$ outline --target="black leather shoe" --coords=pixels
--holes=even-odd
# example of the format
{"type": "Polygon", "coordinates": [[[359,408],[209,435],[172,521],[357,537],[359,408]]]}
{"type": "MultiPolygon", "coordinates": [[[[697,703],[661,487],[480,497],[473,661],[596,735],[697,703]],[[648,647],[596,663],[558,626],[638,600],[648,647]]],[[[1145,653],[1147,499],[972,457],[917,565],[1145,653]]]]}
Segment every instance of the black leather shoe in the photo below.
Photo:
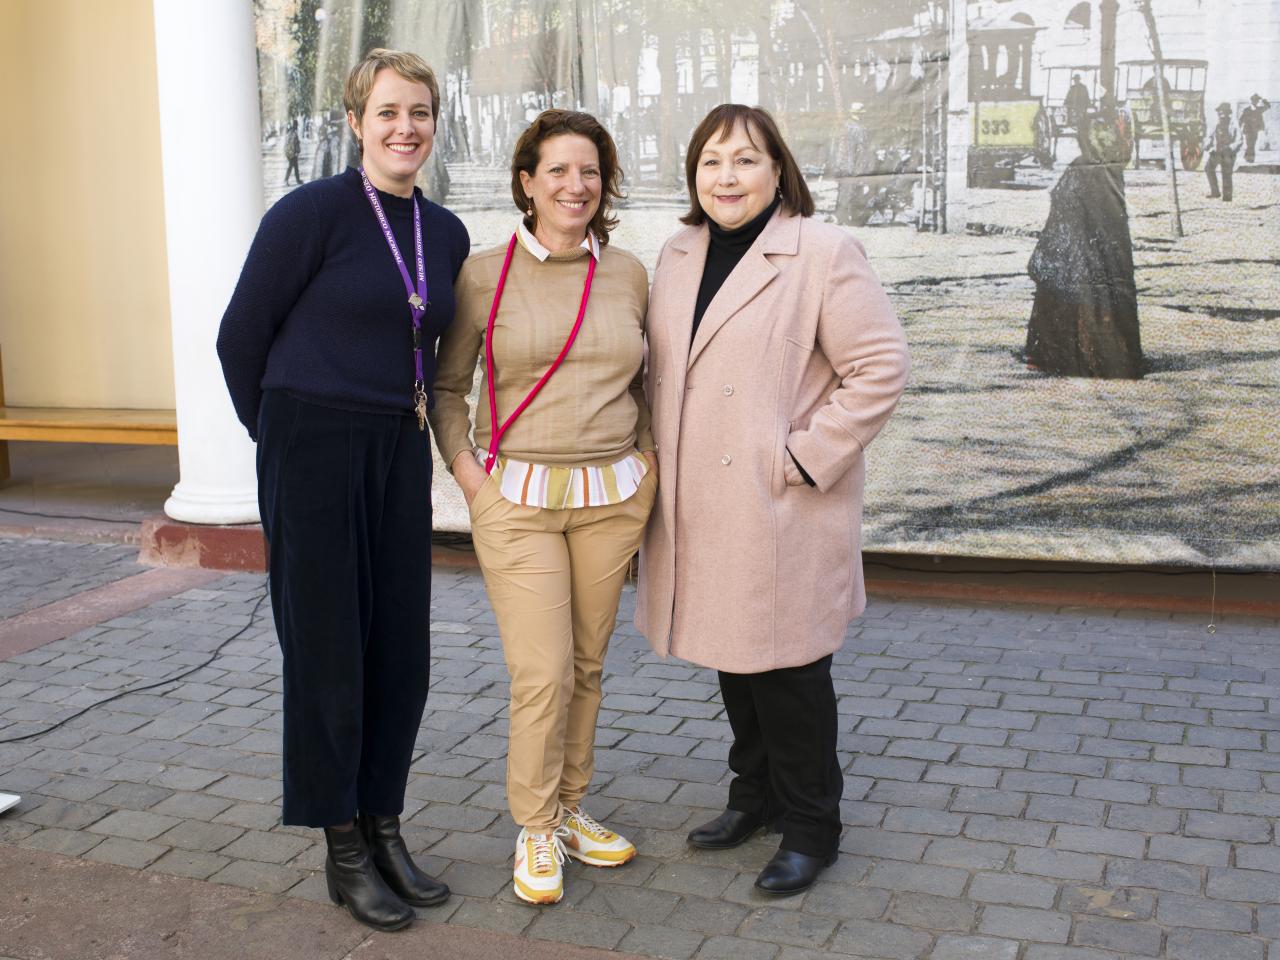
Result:
{"type": "Polygon", "coordinates": [[[399,930],[409,925],[415,917],[413,909],[395,895],[375,868],[360,830],[354,828],[345,830],[325,828],[324,832],[328,848],[325,870],[329,896],[335,904],[344,905],[356,920],[376,929],[386,931],[399,930]]]}
{"type": "Polygon", "coordinates": [[[799,893],[809,888],[816,880],[821,871],[835,862],[839,853],[833,852],[824,857],[814,857],[780,848],[756,878],[755,887],[764,893],[777,896],[787,896],[799,893]]]}
{"type": "Polygon", "coordinates": [[[760,815],[731,810],[726,810],[715,819],[692,830],[687,837],[688,843],[696,847],[707,849],[726,849],[738,846],[747,840],[766,824],[760,815]]]}
{"type": "Polygon", "coordinates": [[[399,818],[394,816],[375,816],[360,814],[356,824],[363,835],[375,867],[393,893],[407,904],[417,907],[431,907],[445,902],[450,897],[450,889],[446,884],[422,872],[412,860],[400,832],[399,818]]]}

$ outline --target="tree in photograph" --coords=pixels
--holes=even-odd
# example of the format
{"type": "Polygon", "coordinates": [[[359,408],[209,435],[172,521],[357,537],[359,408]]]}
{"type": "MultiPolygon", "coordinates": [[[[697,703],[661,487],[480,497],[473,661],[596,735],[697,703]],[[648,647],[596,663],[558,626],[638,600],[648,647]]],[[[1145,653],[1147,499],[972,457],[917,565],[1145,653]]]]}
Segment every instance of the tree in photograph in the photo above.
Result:
{"type": "Polygon", "coordinates": [[[856,16],[851,16],[848,0],[793,0],[793,17],[800,19],[813,39],[817,57],[823,68],[831,106],[838,115],[844,115],[854,98],[850,84],[845,81],[846,67],[852,61],[854,50],[869,38],[889,28],[910,24],[915,12],[927,10],[929,5],[924,2],[903,3],[899,0],[858,0],[856,16]]]}
{"type": "Polygon", "coordinates": [[[1165,146],[1165,167],[1168,181],[1171,209],[1171,228],[1175,238],[1185,236],[1181,216],[1173,142],[1170,124],[1164,76],[1164,61],[1158,28],[1151,0],[1137,0],[1137,7],[1144,19],[1154,60],[1156,80],[1154,84],[1165,146]]]}
{"type": "Polygon", "coordinates": [[[392,0],[363,0],[363,8],[361,20],[361,41],[358,56],[362,56],[369,50],[375,48],[386,48],[392,46],[392,0]]]}
{"type": "Polygon", "coordinates": [[[291,118],[305,118],[311,114],[315,87],[316,68],[319,46],[320,24],[316,14],[322,7],[322,0],[299,0],[289,18],[289,28],[295,51],[289,77],[289,114],[291,118]]]}

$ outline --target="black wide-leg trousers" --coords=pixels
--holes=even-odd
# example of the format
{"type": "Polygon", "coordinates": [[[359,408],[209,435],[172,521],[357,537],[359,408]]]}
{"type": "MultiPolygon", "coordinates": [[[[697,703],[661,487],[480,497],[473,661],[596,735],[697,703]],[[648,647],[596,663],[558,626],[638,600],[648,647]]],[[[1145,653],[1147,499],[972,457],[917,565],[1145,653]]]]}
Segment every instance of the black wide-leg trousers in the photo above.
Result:
{"type": "Polygon", "coordinates": [[[751,674],[718,673],[723,700],[734,737],[727,761],[735,776],[729,787],[728,809],[762,816],[767,822],[779,824],[782,834],[780,848],[820,858],[836,851],[841,831],[840,805],[844,778],[836,755],[837,707],[830,670],[831,655],[806,665],[751,674]]]}
{"type": "Polygon", "coordinates": [[[283,822],[320,828],[350,821],[357,811],[375,815],[399,815],[429,682],[431,463],[427,437],[412,417],[343,410],[305,402],[279,390],[264,393],[259,420],[258,473],[260,512],[269,547],[269,584],[276,628],[283,655],[283,822]]]}

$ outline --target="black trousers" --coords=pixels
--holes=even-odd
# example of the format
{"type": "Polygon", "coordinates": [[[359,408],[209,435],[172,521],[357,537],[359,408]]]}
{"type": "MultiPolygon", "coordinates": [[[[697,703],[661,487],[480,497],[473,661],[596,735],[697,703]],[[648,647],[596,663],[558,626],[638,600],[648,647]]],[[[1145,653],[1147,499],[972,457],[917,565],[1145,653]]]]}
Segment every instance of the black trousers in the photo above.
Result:
{"type": "Polygon", "coordinates": [[[1225,202],[1233,199],[1233,171],[1236,155],[1234,150],[1210,150],[1205,166],[1211,196],[1216,197],[1220,196],[1225,202]],[[1222,186],[1220,193],[1216,171],[1221,168],[1222,186]]]}
{"type": "Polygon", "coordinates": [[[1245,161],[1249,163],[1254,162],[1256,154],[1256,144],[1260,131],[1258,130],[1248,130],[1244,132],[1246,148],[1245,149],[1245,161]]]}
{"type": "Polygon", "coordinates": [[[431,464],[427,438],[412,417],[347,411],[304,402],[282,391],[266,391],[259,416],[258,476],[261,517],[269,545],[269,583],[275,623],[283,656],[283,822],[320,828],[346,822],[358,811],[374,815],[399,815],[429,680],[431,464]]]}
{"type": "Polygon", "coordinates": [[[718,673],[720,688],[734,737],[728,763],[736,778],[730,783],[728,809],[762,815],[767,821],[780,823],[782,833],[781,849],[821,857],[837,850],[841,827],[839,806],[843,789],[843,776],[836,756],[837,708],[830,670],[831,655],[810,664],[752,674],[718,673]]]}

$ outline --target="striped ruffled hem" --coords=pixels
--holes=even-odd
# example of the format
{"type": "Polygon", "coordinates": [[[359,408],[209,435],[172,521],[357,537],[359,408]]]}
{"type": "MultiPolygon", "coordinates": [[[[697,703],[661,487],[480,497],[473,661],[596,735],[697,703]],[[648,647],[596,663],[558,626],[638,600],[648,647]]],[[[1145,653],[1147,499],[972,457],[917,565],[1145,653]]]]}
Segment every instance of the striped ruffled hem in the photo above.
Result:
{"type": "MultiPolygon", "coordinates": [[[[614,463],[605,466],[587,467],[535,464],[499,457],[494,467],[493,476],[504,498],[515,504],[550,509],[571,509],[620,503],[633,496],[649,469],[647,462],[637,451],[614,463]]],[[[477,450],[477,460],[483,465],[486,454],[477,450]]]]}

